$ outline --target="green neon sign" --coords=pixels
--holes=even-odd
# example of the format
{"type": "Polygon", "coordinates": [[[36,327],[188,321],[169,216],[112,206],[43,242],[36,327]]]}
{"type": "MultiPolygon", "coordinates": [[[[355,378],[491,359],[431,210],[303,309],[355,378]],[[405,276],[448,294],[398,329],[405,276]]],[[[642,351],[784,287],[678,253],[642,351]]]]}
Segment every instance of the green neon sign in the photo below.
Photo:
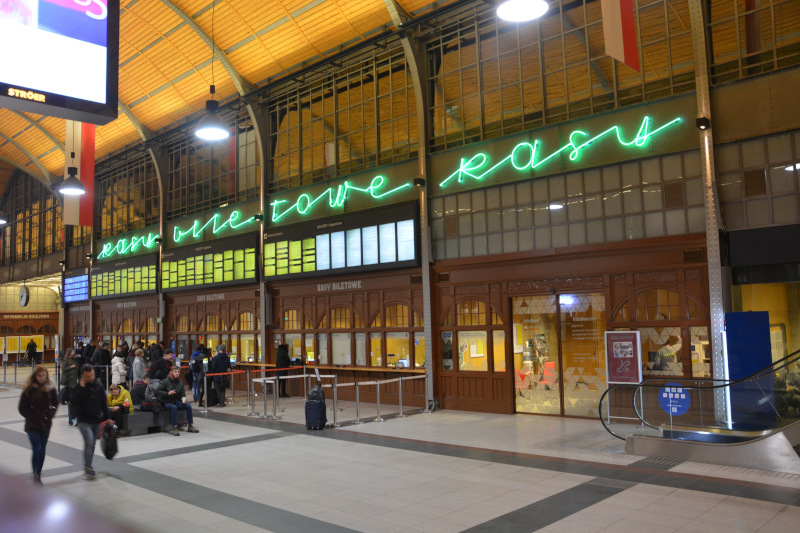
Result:
{"type": "Polygon", "coordinates": [[[507,156],[489,168],[485,168],[489,163],[489,156],[485,153],[479,153],[468,159],[461,158],[459,168],[438,185],[442,188],[454,181],[461,183],[467,178],[481,181],[508,162],[518,171],[534,170],[546,164],[563,153],[568,153],[569,161],[578,161],[581,151],[603,138],[615,133],[617,142],[624,147],[643,147],[652,137],[668,128],[682,122],[681,117],[677,117],[657,128],[653,129],[652,120],[649,116],[645,116],[642,121],[635,137],[627,142],[623,137],[620,125],[615,125],[592,137],[587,132],[580,130],[573,131],[569,136],[569,142],[543,158],[539,157],[540,140],[536,139],[533,144],[527,142],[523,142],[516,145],[507,156]]]}
{"type": "Polygon", "coordinates": [[[197,238],[201,236],[204,230],[210,226],[214,235],[215,235],[227,228],[234,230],[258,220],[255,216],[239,221],[242,215],[241,211],[236,210],[231,212],[227,219],[223,221],[221,215],[217,213],[201,226],[201,220],[195,220],[191,227],[185,231],[176,225],[173,231],[173,241],[177,243],[181,242],[186,236],[191,235],[192,238],[197,238]]]}
{"type": "Polygon", "coordinates": [[[299,195],[294,204],[285,206],[290,200],[276,200],[270,203],[272,207],[272,222],[277,222],[295,210],[299,215],[305,215],[327,195],[327,204],[332,208],[338,208],[344,205],[351,191],[367,194],[374,199],[378,200],[412,186],[411,181],[384,192],[380,192],[388,182],[384,176],[378,175],[373,178],[367,188],[356,187],[347,181],[337,186],[334,193],[334,187],[330,187],[315,197],[305,193],[299,195]]]}
{"type": "Polygon", "coordinates": [[[150,233],[144,237],[133,237],[129,239],[125,238],[120,239],[115,243],[105,243],[102,247],[102,249],[98,256],[98,259],[110,258],[113,254],[124,255],[131,253],[135,253],[140,246],[149,249],[157,244],[158,234],[150,233]]]}

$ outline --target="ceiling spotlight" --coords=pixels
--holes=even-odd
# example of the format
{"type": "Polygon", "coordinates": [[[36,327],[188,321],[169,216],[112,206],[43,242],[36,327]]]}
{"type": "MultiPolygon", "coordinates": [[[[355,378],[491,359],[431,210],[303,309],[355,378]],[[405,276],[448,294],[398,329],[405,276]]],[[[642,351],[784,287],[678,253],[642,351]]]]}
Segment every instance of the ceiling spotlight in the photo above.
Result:
{"type": "Polygon", "coordinates": [[[72,166],[67,168],[68,177],[62,182],[58,188],[60,193],[66,196],[77,196],[85,194],[85,188],[77,177],[78,171],[77,167],[72,166]]]}
{"type": "Polygon", "coordinates": [[[510,22],[527,22],[541,17],[548,11],[549,7],[548,3],[544,0],[500,0],[498,3],[497,14],[500,19],[510,22]]]}
{"type": "Polygon", "coordinates": [[[563,209],[564,206],[562,204],[556,203],[551,203],[548,207],[548,209],[553,210],[558,210],[563,209]]]}
{"type": "Polygon", "coordinates": [[[85,258],[90,261],[92,260],[92,255],[91,253],[87,253],[86,255],[85,253],[85,258]]]}
{"type": "Polygon", "coordinates": [[[417,187],[424,187],[425,185],[425,179],[423,178],[415,178],[413,181],[414,185],[417,187]]]}
{"type": "Polygon", "coordinates": [[[708,118],[704,117],[700,117],[696,119],[696,125],[698,129],[702,131],[706,130],[710,128],[710,121],[708,118]]]}
{"type": "Polygon", "coordinates": [[[0,225],[4,225],[7,224],[8,221],[4,213],[0,211],[0,225]]]}
{"type": "Polygon", "coordinates": [[[253,215],[253,220],[262,221],[263,221],[263,214],[259,213],[253,215]]]}

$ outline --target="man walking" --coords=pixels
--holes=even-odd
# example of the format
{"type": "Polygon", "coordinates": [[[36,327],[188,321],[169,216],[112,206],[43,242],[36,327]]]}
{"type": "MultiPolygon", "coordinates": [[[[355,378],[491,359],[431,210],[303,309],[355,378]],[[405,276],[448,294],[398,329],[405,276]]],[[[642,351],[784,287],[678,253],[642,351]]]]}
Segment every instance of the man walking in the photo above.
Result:
{"type": "Polygon", "coordinates": [[[37,358],[36,359],[37,345],[32,337],[26,347],[26,353],[29,365],[33,368],[36,364],[37,358]]]}
{"type": "Polygon", "coordinates": [[[111,421],[106,402],[105,388],[96,381],[94,369],[88,364],[84,364],[81,368],[81,377],[77,387],[72,391],[71,403],[75,408],[78,422],[78,426],[84,441],[84,468],[87,479],[92,479],[96,476],[92,465],[95,446],[100,430],[100,424],[105,420],[111,421]]]}
{"type": "Polygon", "coordinates": [[[177,420],[177,410],[186,410],[186,419],[188,424],[187,431],[191,433],[200,433],[193,425],[193,419],[191,405],[186,402],[186,398],[184,386],[180,376],[180,366],[175,365],[171,370],[168,377],[160,382],[159,386],[155,393],[169,412],[172,429],[172,433],[175,437],[180,435],[177,420]]]}

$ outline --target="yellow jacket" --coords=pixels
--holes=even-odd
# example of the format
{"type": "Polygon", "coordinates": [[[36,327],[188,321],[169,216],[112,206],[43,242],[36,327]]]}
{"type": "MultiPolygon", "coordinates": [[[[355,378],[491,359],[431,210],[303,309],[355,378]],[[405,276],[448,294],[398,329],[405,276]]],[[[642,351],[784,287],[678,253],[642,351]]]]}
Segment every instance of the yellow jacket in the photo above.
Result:
{"type": "Polygon", "coordinates": [[[120,393],[116,397],[109,393],[107,399],[107,404],[109,407],[118,406],[124,408],[124,403],[127,398],[129,405],[129,414],[133,414],[134,412],[133,404],[131,398],[130,393],[126,390],[120,384],[120,393]]]}

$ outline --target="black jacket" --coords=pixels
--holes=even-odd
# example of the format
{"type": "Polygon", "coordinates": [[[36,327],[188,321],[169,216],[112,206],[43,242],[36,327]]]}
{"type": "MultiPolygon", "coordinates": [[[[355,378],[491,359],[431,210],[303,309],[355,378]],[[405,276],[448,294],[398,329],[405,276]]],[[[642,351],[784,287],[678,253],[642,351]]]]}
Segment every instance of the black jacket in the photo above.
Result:
{"type": "Polygon", "coordinates": [[[98,424],[110,418],[106,403],[107,399],[104,388],[96,381],[81,387],[79,383],[72,391],[70,404],[74,406],[78,421],[94,424],[98,424]]]}
{"type": "MultiPolygon", "coordinates": [[[[211,367],[209,373],[221,373],[230,371],[231,369],[230,359],[227,353],[222,352],[218,352],[213,358],[211,362],[211,367]]],[[[224,376],[213,376],[213,383],[221,383],[221,378],[224,376]]]]}
{"type": "Polygon", "coordinates": [[[148,371],[148,375],[150,379],[157,379],[162,380],[167,378],[169,371],[170,366],[168,361],[163,357],[159,357],[158,359],[152,360],[148,371]]]}
{"type": "Polygon", "coordinates": [[[28,392],[21,395],[18,408],[19,413],[25,418],[25,431],[49,431],[52,424],[52,419],[56,412],[58,404],[58,395],[55,389],[44,391],[36,387],[32,387],[28,392]]]}
{"type": "Polygon", "coordinates": [[[92,362],[94,365],[107,366],[111,366],[111,354],[106,348],[100,348],[95,351],[92,357],[92,362]]]}
{"type": "MultiPolygon", "coordinates": [[[[282,344],[278,346],[276,354],[276,362],[275,369],[283,369],[291,367],[291,361],[289,355],[288,345],[282,344]]],[[[283,370],[276,373],[279,376],[284,376],[288,375],[288,370],[283,370]]]]}
{"type": "Polygon", "coordinates": [[[183,397],[186,396],[183,383],[181,379],[173,380],[171,376],[166,379],[162,380],[156,390],[156,394],[163,403],[177,403],[181,402],[183,397]],[[175,389],[175,394],[170,396],[169,392],[175,389]]]}

